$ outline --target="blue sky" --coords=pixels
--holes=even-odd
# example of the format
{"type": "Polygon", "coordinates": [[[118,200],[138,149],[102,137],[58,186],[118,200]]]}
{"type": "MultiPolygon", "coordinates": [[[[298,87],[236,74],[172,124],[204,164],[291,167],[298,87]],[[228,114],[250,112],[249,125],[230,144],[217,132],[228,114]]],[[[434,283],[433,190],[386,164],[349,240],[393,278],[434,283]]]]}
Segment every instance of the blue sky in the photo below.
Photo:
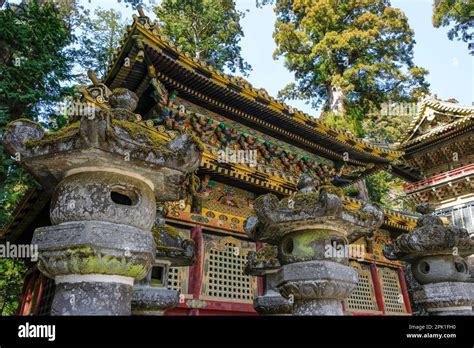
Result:
{"type": "MultiPolygon", "coordinates": [[[[447,36],[447,28],[437,29],[433,27],[431,20],[433,0],[392,0],[392,6],[402,9],[408,17],[410,26],[414,29],[416,42],[414,56],[415,64],[428,69],[429,73],[427,78],[431,86],[431,93],[436,94],[443,99],[454,98],[463,104],[471,105],[474,100],[474,58],[468,54],[467,44],[459,41],[450,41],[447,36]]],[[[283,60],[273,60],[272,55],[276,47],[272,36],[275,19],[275,15],[271,6],[266,6],[260,9],[255,7],[255,0],[235,0],[239,10],[249,10],[241,23],[245,36],[241,41],[242,53],[245,60],[252,65],[253,70],[247,79],[256,87],[264,87],[273,97],[288,83],[293,81],[293,74],[284,67],[283,60]]],[[[90,8],[100,7],[105,8],[113,8],[122,12],[125,19],[131,20],[134,10],[115,0],[86,0],[82,0],[83,4],[90,8]]],[[[303,101],[288,101],[291,105],[314,116],[319,116],[319,111],[313,109],[303,101]]],[[[144,0],[145,5],[149,4],[150,0],[144,0]]],[[[156,4],[160,0],[155,0],[156,4]]]]}

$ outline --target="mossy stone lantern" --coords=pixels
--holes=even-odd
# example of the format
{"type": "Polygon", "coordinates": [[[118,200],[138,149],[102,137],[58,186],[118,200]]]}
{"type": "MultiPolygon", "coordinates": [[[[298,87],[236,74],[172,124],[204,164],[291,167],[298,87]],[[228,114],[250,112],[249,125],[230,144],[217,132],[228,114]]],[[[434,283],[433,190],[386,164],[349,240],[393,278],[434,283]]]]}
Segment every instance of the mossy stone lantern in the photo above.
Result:
{"type": "Polygon", "coordinates": [[[156,216],[156,201],[179,200],[184,196],[184,184],[187,176],[198,168],[201,156],[201,146],[188,134],[179,134],[171,140],[152,127],[148,127],[134,111],[138,101],[136,94],[126,89],[117,89],[110,92],[102,85],[94,85],[93,90],[105,89],[102,109],[94,107],[86,114],[73,116],[71,124],[56,132],[46,133],[41,126],[26,120],[18,120],[8,125],[4,137],[4,148],[19,159],[19,164],[36,177],[45,190],[52,192],[50,211],[52,226],[37,228],[31,242],[39,247],[39,270],[56,281],[56,290],[52,306],[52,315],[129,315],[131,311],[132,285],[137,281],[145,277],[154,263],[155,243],[150,231],[154,224],[156,216]]]}

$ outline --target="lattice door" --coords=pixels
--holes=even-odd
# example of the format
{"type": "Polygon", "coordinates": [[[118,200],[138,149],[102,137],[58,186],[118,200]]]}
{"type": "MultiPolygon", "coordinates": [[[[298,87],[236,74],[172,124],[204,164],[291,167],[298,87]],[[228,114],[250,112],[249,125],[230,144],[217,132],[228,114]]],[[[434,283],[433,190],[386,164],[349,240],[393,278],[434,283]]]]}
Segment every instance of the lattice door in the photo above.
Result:
{"type": "Polygon", "coordinates": [[[387,267],[378,267],[378,273],[381,285],[384,302],[385,312],[389,314],[402,314],[406,313],[406,309],[401,288],[397,271],[387,267]]]}
{"type": "MultiPolygon", "coordinates": [[[[168,288],[178,291],[182,294],[188,294],[189,267],[170,267],[168,271],[168,288]]],[[[179,234],[183,238],[190,238],[190,232],[188,229],[175,227],[179,234]]]]}
{"type": "Polygon", "coordinates": [[[168,288],[179,291],[183,294],[188,294],[188,267],[170,267],[168,274],[168,288]]]}
{"type": "Polygon", "coordinates": [[[214,241],[206,242],[204,265],[204,282],[202,286],[202,295],[215,298],[219,298],[220,300],[252,303],[256,291],[256,283],[254,277],[247,275],[243,272],[246,262],[247,253],[252,249],[242,247],[242,243],[238,240],[230,237],[225,237],[218,242],[214,241]]]}
{"type": "Polygon", "coordinates": [[[373,282],[370,270],[367,266],[356,264],[351,263],[351,266],[355,267],[358,273],[359,279],[357,286],[353,291],[350,296],[350,297],[345,300],[345,306],[349,312],[374,312],[378,311],[373,282]]]}

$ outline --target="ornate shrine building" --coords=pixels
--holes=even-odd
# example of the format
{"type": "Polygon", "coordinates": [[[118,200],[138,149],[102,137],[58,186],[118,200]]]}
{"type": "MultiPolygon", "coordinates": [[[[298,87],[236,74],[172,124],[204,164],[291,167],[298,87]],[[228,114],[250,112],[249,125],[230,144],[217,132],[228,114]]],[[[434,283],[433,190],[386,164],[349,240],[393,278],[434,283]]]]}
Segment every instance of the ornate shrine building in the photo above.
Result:
{"type": "MultiPolygon", "coordinates": [[[[472,173],[472,142],[458,142],[463,137],[472,136],[472,108],[464,108],[442,102],[426,103],[409,137],[403,140],[401,152],[374,146],[290,107],[269,96],[265,90],[252,87],[247,81],[224,74],[182,52],[160,34],[159,27],[141,12],[134,20],[116,52],[113,63],[102,82],[92,76],[93,85],[83,90],[84,100],[103,110],[111,110],[110,96],[120,89],[128,89],[138,96],[134,127],[121,126],[135,139],[148,129],[159,134],[160,139],[170,140],[181,131],[190,134],[201,142],[204,150],[199,168],[194,176],[189,176],[187,194],[180,200],[165,203],[161,206],[167,225],[174,228],[182,238],[194,241],[196,259],[190,267],[180,267],[169,264],[156,265],[150,275],[150,286],[163,286],[180,291],[180,300],[176,307],[165,311],[165,315],[258,315],[253,306],[254,298],[263,294],[265,279],[244,273],[248,254],[264,247],[264,243],[251,241],[244,232],[244,221],[253,214],[255,198],[270,192],[280,198],[295,195],[299,177],[306,172],[314,176],[322,183],[331,183],[342,189],[380,170],[388,168],[405,154],[406,166],[393,166],[393,170],[415,183],[406,185],[406,191],[421,201],[434,200],[443,202],[442,208],[467,203],[472,183],[469,178],[472,173]],[[450,150],[459,152],[459,165],[449,167],[450,150]],[[466,198],[453,202],[462,193],[466,198]]],[[[382,249],[394,238],[415,229],[417,218],[385,209],[382,226],[368,236],[350,241],[365,251],[360,258],[350,257],[350,265],[356,269],[359,277],[357,287],[343,303],[344,313],[356,315],[410,315],[412,311],[406,288],[403,263],[385,258],[382,249]]],[[[14,213],[14,218],[1,232],[2,239],[17,243],[30,243],[35,228],[52,225],[49,216],[51,194],[45,189],[35,188],[30,190],[14,213]]],[[[18,311],[19,315],[49,315],[55,284],[32,264],[26,278],[18,311]]],[[[353,198],[343,197],[345,211],[358,211],[364,203],[353,198]]]]}
{"type": "Polygon", "coordinates": [[[403,157],[405,166],[401,168],[395,168],[395,172],[409,182],[404,185],[404,192],[418,203],[433,203],[436,207],[436,214],[447,217],[448,221],[457,226],[466,228],[470,233],[474,233],[474,106],[466,106],[460,105],[454,100],[443,101],[433,97],[427,97],[422,102],[419,112],[399,146],[400,150],[406,152],[403,157]]]}
{"type": "MultiPolygon", "coordinates": [[[[467,229],[472,238],[474,231],[474,106],[459,105],[456,100],[443,101],[433,97],[427,97],[422,102],[418,115],[414,119],[409,129],[399,145],[399,149],[405,152],[403,168],[395,168],[395,172],[408,181],[404,186],[405,193],[417,203],[432,203],[436,208],[435,214],[446,218],[448,223],[467,229]]],[[[472,274],[474,267],[474,256],[467,257],[471,275],[471,281],[473,281],[472,274]]]]}

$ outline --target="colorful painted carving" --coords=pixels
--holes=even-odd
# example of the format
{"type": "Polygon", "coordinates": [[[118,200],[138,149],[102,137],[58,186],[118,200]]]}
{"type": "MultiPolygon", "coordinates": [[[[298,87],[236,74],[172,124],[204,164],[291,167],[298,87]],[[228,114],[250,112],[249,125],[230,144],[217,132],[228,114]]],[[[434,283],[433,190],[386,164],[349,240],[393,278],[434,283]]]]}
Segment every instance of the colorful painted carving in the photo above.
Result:
{"type": "Polygon", "coordinates": [[[310,173],[319,178],[323,183],[340,182],[345,182],[343,178],[364,171],[357,167],[345,165],[343,171],[337,171],[334,164],[313,155],[293,151],[278,144],[276,139],[258,134],[255,130],[243,130],[241,125],[234,125],[232,121],[217,115],[210,116],[208,111],[193,105],[179,98],[174,90],[169,96],[161,83],[155,79],[154,86],[157,105],[148,116],[152,121],[154,126],[164,126],[167,130],[174,131],[192,130],[208,147],[216,149],[229,148],[236,150],[257,150],[257,164],[272,168],[278,171],[283,171],[289,175],[297,177],[304,173],[310,173]],[[162,103],[167,101],[166,106],[162,103]]]}

